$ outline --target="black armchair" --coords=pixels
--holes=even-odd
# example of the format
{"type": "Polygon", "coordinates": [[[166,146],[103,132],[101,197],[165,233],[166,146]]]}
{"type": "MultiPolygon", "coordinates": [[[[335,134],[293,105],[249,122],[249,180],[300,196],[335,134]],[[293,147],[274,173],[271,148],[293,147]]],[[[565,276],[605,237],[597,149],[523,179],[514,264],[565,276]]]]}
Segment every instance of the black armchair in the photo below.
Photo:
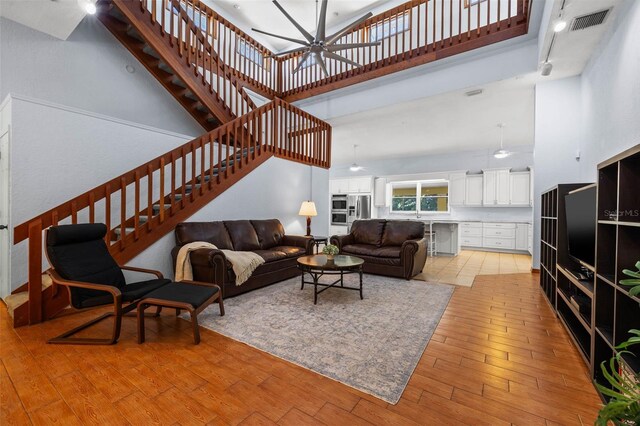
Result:
{"type": "Polygon", "coordinates": [[[76,224],[53,226],[46,231],[46,255],[51,268],[48,272],[52,279],[54,285],[63,285],[69,292],[71,306],[79,311],[94,307],[112,304],[113,310],[62,334],[47,342],[58,344],[112,344],[117,342],[120,334],[122,315],[136,309],[138,302],[148,294],[168,284],[171,280],[163,278],[162,274],[157,271],[133,267],[119,266],[110,254],[104,239],[108,228],[103,224],[76,224]],[[111,338],[79,338],[69,337],[111,316],[115,316],[111,338]],[[157,278],[145,281],[127,284],[122,269],[152,274],[157,278]]]}

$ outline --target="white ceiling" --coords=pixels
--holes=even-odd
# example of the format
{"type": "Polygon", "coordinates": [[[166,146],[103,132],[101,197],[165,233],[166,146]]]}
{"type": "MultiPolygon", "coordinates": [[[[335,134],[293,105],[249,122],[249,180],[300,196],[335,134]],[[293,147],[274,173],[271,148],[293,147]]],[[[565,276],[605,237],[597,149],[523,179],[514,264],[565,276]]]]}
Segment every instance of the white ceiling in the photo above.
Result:
{"type": "Polygon", "coordinates": [[[358,143],[358,161],[366,165],[367,160],[485,149],[498,149],[500,138],[498,123],[504,123],[504,146],[516,151],[521,147],[534,144],[534,80],[531,76],[510,79],[484,86],[482,95],[468,97],[464,94],[467,89],[336,118],[329,121],[333,125],[332,148],[332,160],[334,164],[353,163],[353,145],[358,143]]]}
{"type": "Polygon", "coordinates": [[[4,17],[62,40],[66,40],[73,31],[85,16],[85,12],[78,4],[77,0],[4,0],[0,0],[0,16],[4,17]]]}
{"type": "MultiPolygon", "coordinates": [[[[252,27],[265,31],[298,39],[303,38],[299,32],[271,1],[267,0],[203,0],[210,6],[261,43],[276,51],[281,51],[291,46],[291,42],[267,36],[251,31],[252,27]],[[238,4],[239,10],[233,7],[238,4]]],[[[327,8],[327,28],[341,27],[372,10],[384,6],[385,10],[403,1],[394,0],[329,0],[327,8]]],[[[278,0],[282,7],[304,28],[312,34],[315,34],[317,24],[316,17],[316,0],[278,0]]],[[[319,0],[318,9],[320,8],[321,0],[319,0]]]]}
{"type": "Polygon", "coordinates": [[[619,0],[554,0],[549,23],[544,35],[540,63],[545,61],[554,35],[553,26],[559,18],[562,5],[564,4],[562,19],[569,24],[565,30],[556,34],[555,40],[548,59],[553,65],[551,77],[555,79],[581,74],[593,54],[597,52],[598,46],[604,35],[615,21],[619,7],[623,1],[619,0]],[[570,31],[569,27],[574,18],[613,7],[603,24],[582,30],[570,31]]]}

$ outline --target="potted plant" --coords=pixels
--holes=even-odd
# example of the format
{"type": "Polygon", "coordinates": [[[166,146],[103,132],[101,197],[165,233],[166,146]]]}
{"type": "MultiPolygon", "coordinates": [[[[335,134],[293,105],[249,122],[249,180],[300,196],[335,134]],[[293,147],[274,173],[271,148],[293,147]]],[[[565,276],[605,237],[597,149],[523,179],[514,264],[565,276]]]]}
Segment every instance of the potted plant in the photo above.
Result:
{"type": "MultiPolygon", "coordinates": [[[[610,387],[607,387],[597,384],[598,389],[605,395],[611,398],[601,409],[595,423],[599,426],[606,426],[610,422],[616,425],[635,425],[640,424],[640,374],[636,373],[634,378],[626,374],[620,374],[617,369],[621,362],[622,355],[627,354],[634,355],[626,349],[640,343],[640,330],[633,329],[628,332],[633,336],[616,347],[617,354],[609,360],[608,367],[606,361],[601,363],[600,368],[610,387]]],[[[620,285],[631,286],[628,293],[635,296],[640,295],[640,260],[635,265],[636,271],[625,269],[623,273],[632,278],[620,280],[620,285]]]]}
{"type": "Polygon", "coordinates": [[[339,253],[339,249],[336,245],[328,244],[323,248],[322,253],[327,256],[327,260],[333,260],[335,256],[339,253]]]}

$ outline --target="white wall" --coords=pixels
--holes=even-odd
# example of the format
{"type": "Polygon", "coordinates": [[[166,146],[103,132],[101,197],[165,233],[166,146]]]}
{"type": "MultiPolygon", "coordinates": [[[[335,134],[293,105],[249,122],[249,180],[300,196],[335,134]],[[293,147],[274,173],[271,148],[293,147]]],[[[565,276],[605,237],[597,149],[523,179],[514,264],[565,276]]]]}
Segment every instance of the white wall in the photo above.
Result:
{"type": "Polygon", "coordinates": [[[94,16],[87,16],[65,42],[7,19],[0,19],[0,99],[4,99],[8,94],[19,94],[78,108],[85,110],[180,133],[198,135],[203,134],[203,129],[145,68],[120,43],[94,16]],[[131,74],[124,69],[127,64],[134,65],[135,73],[131,74]]]}
{"type": "Polygon", "coordinates": [[[595,182],[597,175],[597,164],[635,145],[640,143],[640,49],[638,42],[637,30],[640,26],[640,2],[629,0],[620,5],[617,18],[581,76],[544,83],[536,85],[535,188],[535,224],[534,267],[539,266],[539,221],[541,192],[559,183],[586,182],[595,182]],[[576,161],[575,156],[579,148],[581,160],[576,161]]]}
{"type": "Polygon", "coordinates": [[[596,165],[624,150],[640,143],[640,39],[638,32],[640,25],[640,2],[633,0],[626,0],[618,14],[618,25],[612,25],[608,37],[586,67],[581,80],[581,106],[583,137],[580,145],[582,153],[580,164],[580,176],[582,180],[595,181],[597,174],[596,165]]]}
{"type": "Polygon", "coordinates": [[[579,162],[575,159],[580,141],[581,116],[580,109],[581,104],[580,81],[580,76],[570,78],[542,83],[536,86],[535,123],[535,146],[534,157],[536,172],[534,178],[534,239],[533,268],[539,268],[540,246],[540,233],[541,193],[560,183],[580,183],[579,162]]]}
{"type": "MultiPolygon", "coordinates": [[[[310,171],[313,170],[313,200],[316,205],[318,216],[312,219],[312,233],[316,235],[328,235],[328,222],[320,219],[329,217],[329,200],[324,194],[328,194],[328,170],[308,166],[277,158],[271,158],[205,207],[193,215],[188,221],[205,221],[277,218],[281,221],[287,234],[302,235],[306,234],[306,218],[297,215],[302,201],[310,197],[310,171]]],[[[157,242],[130,262],[131,265],[138,265],[162,271],[167,277],[173,277],[170,252],[175,245],[174,234],[170,233],[157,242]]]]}
{"type": "MultiPolygon", "coordinates": [[[[12,228],[37,215],[192,139],[190,136],[177,134],[76,109],[24,97],[13,97],[3,103],[3,111],[10,108],[11,116],[10,164],[11,168],[11,210],[10,227],[12,228]],[[33,125],[33,117],[38,117],[38,126],[33,125]]],[[[305,234],[306,219],[297,215],[301,202],[311,197],[310,167],[280,159],[271,159],[193,216],[190,220],[213,220],[255,218],[279,218],[289,234],[305,234]]],[[[173,241],[172,234],[165,237],[134,260],[133,264],[160,269],[169,276],[172,271],[169,254],[173,241]]],[[[27,241],[11,248],[11,289],[27,282],[27,241]]],[[[313,168],[313,195],[320,217],[328,217],[328,199],[317,195],[328,193],[328,170],[313,168]]],[[[313,231],[319,235],[327,235],[327,224],[317,220],[313,224],[313,231]]],[[[96,217],[99,221],[104,214],[102,204],[96,204],[96,217]]],[[[112,212],[119,212],[118,197],[113,197],[112,212]]],[[[146,193],[141,195],[141,199],[146,199],[146,193]]]]}

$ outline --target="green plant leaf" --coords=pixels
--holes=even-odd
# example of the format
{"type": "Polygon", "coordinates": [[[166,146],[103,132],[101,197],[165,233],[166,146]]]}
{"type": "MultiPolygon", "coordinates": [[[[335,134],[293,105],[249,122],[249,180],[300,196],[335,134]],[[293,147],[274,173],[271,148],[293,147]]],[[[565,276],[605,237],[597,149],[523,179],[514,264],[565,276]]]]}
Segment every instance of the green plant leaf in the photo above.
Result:
{"type": "Polygon", "coordinates": [[[636,278],[640,278],[640,271],[632,271],[628,269],[623,269],[623,274],[636,278]]]}

